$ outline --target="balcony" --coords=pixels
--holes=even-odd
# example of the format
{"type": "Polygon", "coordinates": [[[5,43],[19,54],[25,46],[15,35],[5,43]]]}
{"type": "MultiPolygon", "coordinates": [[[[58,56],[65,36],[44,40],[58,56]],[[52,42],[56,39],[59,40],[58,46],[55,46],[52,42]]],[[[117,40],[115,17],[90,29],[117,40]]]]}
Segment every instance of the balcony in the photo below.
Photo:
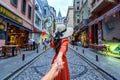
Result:
{"type": "Polygon", "coordinates": [[[91,4],[92,7],[90,12],[92,13],[96,13],[103,9],[103,8],[109,4],[110,4],[110,1],[104,0],[93,0],[93,2],[91,4]]]}

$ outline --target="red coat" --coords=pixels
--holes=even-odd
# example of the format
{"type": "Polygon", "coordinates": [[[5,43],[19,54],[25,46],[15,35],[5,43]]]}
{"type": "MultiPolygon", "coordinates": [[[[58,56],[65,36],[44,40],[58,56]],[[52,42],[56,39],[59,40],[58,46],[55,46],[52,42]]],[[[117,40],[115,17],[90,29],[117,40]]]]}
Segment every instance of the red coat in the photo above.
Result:
{"type": "MultiPolygon", "coordinates": [[[[66,54],[68,50],[68,45],[69,41],[68,38],[64,38],[63,40],[62,38],[61,45],[59,52],[63,52],[64,53],[62,58],[65,63],[64,62],[64,67],[57,77],[56,76],[55,80],[70,80],[70,76],[69,71],[68,64],[66,56],[66,54]]],[[[50,44],[51,47],[54,48],[54,41],[52,40],[50,44]]],[[[57,53],[56,53],[53,59],[52,63],[52,65],[57,56],[57,53]]]]}

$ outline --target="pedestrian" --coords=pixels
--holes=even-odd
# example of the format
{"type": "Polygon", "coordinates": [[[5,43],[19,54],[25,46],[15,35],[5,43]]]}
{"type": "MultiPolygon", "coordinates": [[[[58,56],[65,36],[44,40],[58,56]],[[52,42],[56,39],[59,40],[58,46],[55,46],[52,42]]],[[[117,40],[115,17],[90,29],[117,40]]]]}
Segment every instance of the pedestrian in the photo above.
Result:
{"type": "Polygon", "coordinates": [[[47,44],[46,37],[43,42],[43,50],[46,50],[47,46],[47,44]]]}
{"type": "Polygon", "coordinates": [[[31,50],[33,50],[35,45],[34,44],[35,41],[33,40],[35,39],[29,38],[28,42],[28,46],[29,44],[31,46],[31,50]]]}
{"type": "Polygon", "coordinates": [[[51,47],[54,48],[56,54],[55,55],[53,59],[52,64],[56,62],[57,62],[58,66],[62,66],[62,62],[64,62],[64,63],[63,67],[65,68],[61,69],[61,70],[58,75],[55,79],[56,80],[70,80],[70,77],[68,65],[66,54],[68,50],[68,47],[69,41],[68,37],[72,35],[73,31],[73,28],[66,28],[64,24],[63,26],[62,24],[56,27],[56,29],[57,29],[55,34],[50,44],[51,47]]]}

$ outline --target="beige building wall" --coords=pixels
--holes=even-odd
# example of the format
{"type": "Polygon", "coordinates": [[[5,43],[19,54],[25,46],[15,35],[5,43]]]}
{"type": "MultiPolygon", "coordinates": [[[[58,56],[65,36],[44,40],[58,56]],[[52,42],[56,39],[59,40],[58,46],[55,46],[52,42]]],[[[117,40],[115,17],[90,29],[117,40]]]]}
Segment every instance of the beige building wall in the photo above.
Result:
{"type": "Polygon", "coordinates": [[[74,13],[73,15],[74,11],[73,6],[69,6],[68,8],[67,15],[67,27],[74,27],[74,23],[73,18],[74,20],[73,16],[74,18],[74,13]]]}
{"type": "Polygon", "coordinates": [[[74,26],[77,26],[79,24],[80,20],[80,7],[81,9],[80,1],[82,0],[73,0],[73,4],[74,12],[74,26]]]}

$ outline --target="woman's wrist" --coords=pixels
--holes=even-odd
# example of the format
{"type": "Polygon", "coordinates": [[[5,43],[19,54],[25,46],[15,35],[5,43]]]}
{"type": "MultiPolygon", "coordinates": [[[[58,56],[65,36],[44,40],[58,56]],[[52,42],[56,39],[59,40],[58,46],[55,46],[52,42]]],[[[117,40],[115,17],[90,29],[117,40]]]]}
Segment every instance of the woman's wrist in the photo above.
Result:
{"type": "Polygon", "coordinates": [[[60,51],[57,57],[57,58],[62,59],[63,53],[61,52],[60,51]]]}

